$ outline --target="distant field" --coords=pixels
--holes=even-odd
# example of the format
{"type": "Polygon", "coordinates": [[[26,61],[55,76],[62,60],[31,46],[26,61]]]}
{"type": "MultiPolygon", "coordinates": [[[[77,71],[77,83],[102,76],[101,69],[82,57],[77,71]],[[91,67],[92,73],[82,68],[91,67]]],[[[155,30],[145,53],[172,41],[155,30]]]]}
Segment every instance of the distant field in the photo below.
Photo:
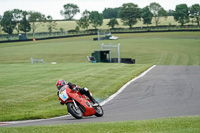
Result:
{"type": "Polygon", "coordinates": [[[85,86],[91,90],[95,98],[101,101],[118,90],[123,85],[131,79],[141,73],[154,64],[159,65],[200,65],[200,32],[171,32],[166,33],[152,33],[114,34],[119,37],[119,40],[93,41],[93,36],[57,39],[39,41],[33,42],[1,43],[0,46],[0,79],[0,98],[0,121],[28,119],[43,118],[47,118],[67,114],[66,107],[60,106],[57,99],[55,83],[58,79],[63,78],[70,82],[72,82],[84,87],[85,86]],[[91,54],[95,50],[99,50],[102,42],[109,44],[109,43],[116,44],[120,43],[121,58],[132,58],[136,59],[136,64],[120,64],[98,63],[89,63],[86,56],[91,54]],[[31,65],[30,57],[37,58],[42,58],[45,63],[43,64],[35,64],[31,65]],[[51,62],[57,62],[57,65],[52,65],[51,62]]]}
{"type": "MultiPolygon", "coordinates": [[[[62,28],[67,31],[70,30],[75,30],[75,27],[78,26],[76,22],[77,21],[57,21],[57,23],[56,30],[53,31],[60,31],[60,28],[62,28]]],[[[176,22],[172,16],[170,16],[166,18],[162,17],[161,17],[159,25],[180,25],[180,23],[176,22]]],[[[98,29],[109,29],[108,25],[107,25],[110,20],[111,19],[105,19],[103,20],[103,24],[100,28],[99,26],[98,29]]],[[[120,25],[116,25],[115,28],[129,28],[129,26],[125,26],[121,21],[122,20],[118,19],[117,20],[119,24],[120,25]]],[[[44,26],[42,26],[36,31],[39,32],[48,32],[47,28],[44,24],[44,26]]],[[[145,26],[145,27],[148,25],[144,25],[143,22],[144,21],[138,21],[138,23],[132,27],[141,27],[145,26]]],[[[148,26],[156,26],[154,20],[152,20],[152,24],[148,26]]],[[[94,29],[94,26],[93,28],[90,24],[89,29],[94,29]]],[[[189,24],[196,25],[198,24],[192,23],[186,23],[189,24]]],[[[82,30],[86,30],[84,29],[79,29],[82,30]]]]}
{"type": "MultiPolygon", "coordinates": [[[[78,26],[75,20],[73,21],[59,21],[55,22],[57,23],[56,29],[53,29],[53,32],[57,32],[56,31],[60,32],[60,28],[62,28],[66,31],[71,30],[75,30],[75,27],[78,26]]],[[[166,18],[162,17],[161,17],[159,25],[180,25],[180,23],[176,22],[172,16],[170,16],[166,18]]],[[[46,24],[41,25],[38,29],[37,27],[36,32],[48,32],[48,28],[47,28],[46,24]]],[[[108,27],[107,23],[111,20],[109,19],[105,19],[103,20],[103,24],[100,28],[99,26],[98,29],[108,29],[111,27],[108,27]]],[[[123,24],[120,19],[117,19],[119,24],[120,25],[116,25],[115,28],[129,28],[129,26],[127,26],[123,25],[123,24]]],[[[145,26],[145,27],[148,25],[145,25],[144,26],[143,21],[138,21],[138,23],[132,27],[143,27],[145,26]]],[[[154,20],[152,20],[152,24],[148,26],[156,26],[154,20]]],[[[186,25],[190,24],[191,25],[198,25],[195,23],[187,23],[186,25]]],[[[94,29],[94,26],[93,28],[90,24],[89,29],[94,29]]],[[[82,30],[86,30],[84,29],[79,29],[82,30]]],[[[14,33],[17,33],[15,30],[14,33]]],[[[33,31],[29,32],[32,33],[32,32],[33,31]]]]}
{"type": "MultiPolygon", "coordinates": [[[[57,31],[59,31],[61,27],[62,28],[65,30],[74,30],[76,26],[78,26],[76,22],[77,21],[57,21],[57,31]]],[[[173,17],[168,17],[167,19],[163,18],[160,19],[160,23],[161,21],[160,25],[169,25],[170,22],[171,24],[172,25],[181,25],[175,21],[174,21],[173,17]]],[[[104,19],[103,21],[103,25],[100,27],[97,28],[102,29],[108,29],[111,28],[107,26],[109,25],[107,25],[110,20],[111,19],[104,19]]],[[[116,25],[115,28],[129,28],[129,26],[125,26],[121,21],[122,20],[118,19],[117,20],[119,24],[120,25],[116,25]]],[[[139,22],[135,25],[134,26],[134,27],[138,27],[147,26],[143,24],[143,21],[137,21],[139,22]]],[[[47,29],[47,27],[45,26],[41,27],[40,27],[37,32],[45,31],[48,32],[47,29]]],[[[149,26],[155,26],[155,24],[152,20],[152,24],[149,26]]],[[[93,28],[90,24],[89,29],[94,29],[94,26],[93,28]]],[[[79,30],[83,30],[85,29],[81,29],[79,30]]]]}

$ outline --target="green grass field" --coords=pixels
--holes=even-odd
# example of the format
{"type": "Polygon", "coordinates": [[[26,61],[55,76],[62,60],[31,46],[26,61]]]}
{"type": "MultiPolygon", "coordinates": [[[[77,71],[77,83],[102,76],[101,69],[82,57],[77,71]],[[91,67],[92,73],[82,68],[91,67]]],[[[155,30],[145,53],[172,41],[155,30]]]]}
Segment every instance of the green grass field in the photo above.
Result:
{"type": "Polygon", "coordinates": [[[1,64],[0,67],[1,82],[0,83],[1,88],[0,89],[1,93],[0,94],[1,99],[0,102],[0,121],[13,120],[29,119],[46,118],[63,115],[66,115],[67,113],[66,107],[59,104],[58,98],[56,94],[57,90],[55,84],[58,79],[62,78],[79,85],[83,87],[89,87],[95,98],[100,101],[106,98],[113,93],[119,89],[125,83],[130,80],[149,67],[151,65],[137,65],[115,64],[103,64],[81,63],[61,63],[56,65],[42,64],[31,65],[29,64],[1,64]]]}
{"type": "Polygon", "coordinates": [[[120,40],[96,41],[91,41],[95,36],[80,37],[74,38],[60,39],[39,41],[33,42],[26,42],[10,43],[0,44],[0,51],[1,55],[0,62],[2,64],[11,64],[26,63],[30,64],[30,58],[42,58],[47,64],[55,61],[59,63],[86,63],[89,61],[85,58],[95,50],[99,50],[102,42],[106,44],[112,43],[114,45],[120,44],[121,58],[132,58],[136,59],[136,64],[149,64],[172,65],[200,65],[200,51],[199,47],[200,41],[200,32],[170,32],[168,33],[149,33],[127,34],[114,34],[114,36],[118,36],[120,40]]]}
{"type": "MultiPolygon", "coordinates": [[[[0,121],[22,120],[27,119],[47,118],[57,116],[66,115],[67,113],[66,107],[60,105],[56,95],[56,88],[55,84],[58,79],[62,78],[66,80],[77,84],[83,87],[88,87],[92,92],[95,98],[100,101],[105,99],[116,91],[127,82],[147,69],[154,64],[159,65],[200,65],[200,32],[173,32],[169,33],[148,33],[126,34],[113,34],[119,37],[119,40],[96,41],[92,41],[94,36],[46,40],[33,42],[1,43],[0,46],[0,93],[0,121]],[[120,43],[121,58],[132,58],[136,59],[136,64],[121,64],[99,63],[89,63],[86,56],[91,54],[95,50],[99,50],[102,42],[109,44],[109,43],[116,44],[120,43]],[[31,64],[30,57],[37,58],[42,58],[45,63],[43,64],[31,64]],[[52,65],[51,62],[57,62],[57,65],[52,65]]],[[[28,132],[28,130],[38,130],[37,128],[33,127],[29,129],[25,128],[17,128],[16,131],[28,132]]],[[[115,124],[121,126],[125,126],[126,124],[120,122],[111,124],[115,129],[115,124]]],[[[199,120],[199,117],[186,118],[193,121],[199,120]]],[[[173,131],[178,126],[173,125],[172,129],[165,129],[168,131],[173,131]]],[[[105,127],[107,126],[101,123],[99,124],[95,124],[95,127],[101,126],[105,127]]],[[[13,128],[6,128],[1,130],[10,132],[13,128]]],[[[199,131],[200,129],[195,127],[192,131],[199,131]]],[[[186,126],[185,133],[191,129],[186,126]]],[[[153,124],[152,121],[146,121],[149,125],[153,124]]],[[[185,119],[178,119],[178,121],[184,122],[185,119]]],[[[143,122],[138,122],[139,127],[143,122]]],[[[80,125],[86,128],[87,126],[83,124],[80,125]]],[[[42,127],[46,131],[48,127],[42,127]]],[[[105,131],[109,132],[109,126],[105,131]]],[[[137,122],[127,122],[130,123],[136,124],[137,122]]],[[[155,132],[159,132],[161,131],[156,129],[155,132]]],[[[155,120],[155,122],[161,122],[155,120]]]]}
{"type": "Polygon", "coordinates": [[[35,132],[50,133],[58,133],[62,132],[69,133],[199,133],[200,131],[200,117],[198,116],[194,116],[190,117],[183,117],[173,118],[161,119],[149,120],[129,121],[114,122],[96,123],[81,123],[62,125],[39,126],[23,127],[12,127],[8,128],[2,127],[0,128],[0,132],[7,133],[14,133],[12,132],[19,133],[35,132]]]}

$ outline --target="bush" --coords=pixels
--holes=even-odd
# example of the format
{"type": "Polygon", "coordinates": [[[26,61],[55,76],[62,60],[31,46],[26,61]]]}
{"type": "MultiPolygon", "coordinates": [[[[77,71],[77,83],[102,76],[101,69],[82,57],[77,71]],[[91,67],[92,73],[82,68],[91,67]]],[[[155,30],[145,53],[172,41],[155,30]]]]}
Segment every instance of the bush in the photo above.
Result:
{"type": "Polygon", "coordinates": [[[68,33],[72,33],[77,32],[76,30],[68,30],[68,33]]]}
{"type": "Polygon", "coordinates": [[[80,30],[78,26],[76,26],[75,31],[79,32],[80,30]]]}

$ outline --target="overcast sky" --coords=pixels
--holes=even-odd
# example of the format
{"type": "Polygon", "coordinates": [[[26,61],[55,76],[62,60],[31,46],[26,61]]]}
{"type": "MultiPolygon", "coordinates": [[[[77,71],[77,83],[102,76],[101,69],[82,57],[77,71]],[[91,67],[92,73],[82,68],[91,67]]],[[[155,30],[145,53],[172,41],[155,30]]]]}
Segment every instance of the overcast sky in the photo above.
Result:
{"type": "Polygon", "coordinates": [[[194,4],[200,4],[200,0],[0,0],[0,15],[3,15],[4,12],[9,10],[16,9],[21,9],[27,11],[38,11],[46,15],[50,15],[55,19],[63,19],[63,18],[60,14],[60,10],[63,10],[63,5],[70,3],[77,4],[80,9],[81,13],[76,15],[75,18],[78,19],[81,15],[82,12],[86,9],[90,11],[98,11],[101,13],[104,9],[109,7],[113,8],[122,6],[123,3],[131,3],[129,2],[136,4],[141,8],[142,8],[148,5],[153,2],[159,3],[165,10],[169,10],[170,9],[175,10],[176,5],[181,4],[185,4],[189,7],[194,4]]]}

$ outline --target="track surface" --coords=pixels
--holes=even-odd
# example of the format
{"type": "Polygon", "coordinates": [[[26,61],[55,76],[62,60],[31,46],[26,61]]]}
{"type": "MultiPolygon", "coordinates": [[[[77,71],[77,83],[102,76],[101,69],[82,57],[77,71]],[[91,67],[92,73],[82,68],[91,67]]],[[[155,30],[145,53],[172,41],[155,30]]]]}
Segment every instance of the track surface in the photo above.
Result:
{"type": "Polygon", "coordinates": [[[156,66],[144,76],[136,80],[130,84],[119,94],[103,106],[104,112],[104,116],[100,118],[94,117],[86,117],[80,120],[76,120],[71,116],[64,116],[62,117],[43,120],[38,120],[17,122],[7,123],[0,123],[1,126],[27,126],[44,125],[65,124],[70,123],[93,122],[108,122],[113,121],[136,120],[151,119],[169,117],[181,116],[196,115],[200,115],[200,66],[156,66]]]}

